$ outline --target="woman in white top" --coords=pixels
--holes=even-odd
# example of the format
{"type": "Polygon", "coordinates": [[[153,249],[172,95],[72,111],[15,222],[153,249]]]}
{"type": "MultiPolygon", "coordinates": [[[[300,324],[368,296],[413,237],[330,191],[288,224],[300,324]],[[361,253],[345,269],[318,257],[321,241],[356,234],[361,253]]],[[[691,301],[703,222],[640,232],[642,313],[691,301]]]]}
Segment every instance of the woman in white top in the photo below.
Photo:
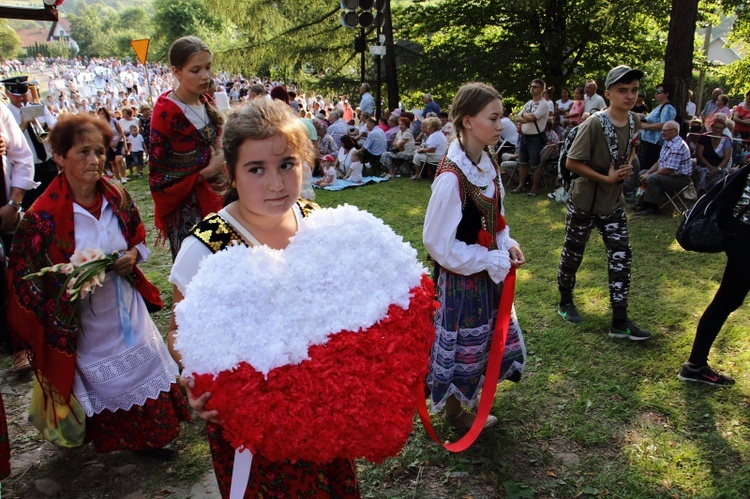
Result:
{"type": "Polygon", "coordinates": [[[380,157],[380,164],[388,170],[387,176],[392,178],[395,174],[394,160],[401,161],[407,161],[412,159],[416,147],[414,137],[410,129],[411,121],[406,117],[399,117],[398,122],[399,131],[395,136],[393,141],[391,150],[386,152],[380,157]]]}
{"type": "Polygon", "coordinates": [[[128,193],[118,185],[108,182],[102,175],[105,153],[113,134],[108,124],[86,113],[64,115],[51,131],[49,139],[55,161],[61,172],[27,212],[17,230],[10,255],[10,294],[8,316],[11,328],[31,350],[38,390],[44,394],[47,411],[61,416],[78,401],[85,414],[85,434],[96,452],[158,449],[170,443],[180,433],[180,421],[190,419],[186,401],[175,381],[178,369],[149,313],[162,307],[159,289],[148,282],[138,266],[150,253],[145,246],[146,233],[138,211],[128,193]],[[59,298],[66,276],[53,271],[30,279],[24,278],[52,264],[67,264],[92,251],[99,250],[106,255],[118,253],[119,257],[104,274],[100,286],[92,285],[97,290],[83,297],[76,308],[67,297],[59,298]]]}
{"type": "Polygon", "coordinates": [[[356,148],[356,142],[350,135],[343,135],[341,138],[341,146],[335,161],[333,165],[339,175],[343,177],[347,174],[352,162],[352,155],[356,148]]]}
{"type": "Polygon", "coordinates": [[[567,122],[564,117],[565,117],[565,113],[569,111],[573,103],[573,99],[570,99],[570,95],[569,90],[565,87],[561,87],[561,98],[555,102],[554,113],[556,117],[556,124],[563,127],[567,126],[567,122]]]}
{"type": "Polygon", "coordinates": [[[413,162],[415,167],[415,174],[411,179],[416,179],[420,178],[420,173],[423,163],[438,163],[445,153],[448,147],[448,142],[446,137],[442,131],[442,123],[439,118],[435,117],[425,118],[423,125],[423,131],[428,134],[416,152],[413,158],[413,162]]]}

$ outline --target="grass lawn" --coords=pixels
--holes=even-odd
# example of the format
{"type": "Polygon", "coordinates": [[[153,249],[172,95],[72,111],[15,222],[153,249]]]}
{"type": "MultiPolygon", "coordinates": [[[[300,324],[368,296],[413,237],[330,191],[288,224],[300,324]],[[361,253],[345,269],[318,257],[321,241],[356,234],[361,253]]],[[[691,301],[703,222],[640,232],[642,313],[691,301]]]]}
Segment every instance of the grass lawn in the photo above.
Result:
{"type": "MultiPolygon", "coordinates": [[[[664,497],[743,498],[750,496],[750,435],[748,430],[750,379],[743,368],[750,365],[746,339],[750,330],[750,311],[746,305],[729,318],[712,350],[711,364],[738,379],[734,387],[722,390],[685,384],[676,379],[677,370],[688,356],[698,318],[714,294],[723,271],[726,256],[684,252],[674,240],[677,217],[629,217],[634,258],[629,316],[655,334],[647,343],[610,339],[607,335],[610,317],[605,255],[601,239],[594,231],[579,275],[575,298],[587,321],[577,326],[565,323],[556,313],[557,295],[556,274],[564,228],[564,207],[544,197],[507,196],[506,213],[513,237],[519,241],[528,261],[519,273],[515,307],[526,338],[528,358],[523,380],[519,384],[504,383],[499,386],[493,411],[502,424],[482,435],[474,447],[461,454],[448,454],[427,438],[419,422],[403,453],[379,466],[359,463],[364,497],[604,497],[631,498],[664,497]]],[[[347,203],[366,209],[382,219],[426,257],[421,241],[421,228],[430,191],[428,182],[395,179],[379,184],[336,192],[316,190],[317,200],[323,207],[347,203]]],[[[166,279],[171,261],[167,252],[157,250],[144,269],[171,304],[171,288],[166,279]]],[[[152,205],[145,178],[126,184],[136,200],[148,228],[152,228],[152,205]]],[[[433,418],[445,439],[457,439],[438,415],[433,418]]],[[[165,332],[168,316],[163,311],[156,321],[165,332]]],[[[185,445],[205,447],[198,434],[185,445]]],[[[190,454],[191,467],[200,460],[190,454]]]]}

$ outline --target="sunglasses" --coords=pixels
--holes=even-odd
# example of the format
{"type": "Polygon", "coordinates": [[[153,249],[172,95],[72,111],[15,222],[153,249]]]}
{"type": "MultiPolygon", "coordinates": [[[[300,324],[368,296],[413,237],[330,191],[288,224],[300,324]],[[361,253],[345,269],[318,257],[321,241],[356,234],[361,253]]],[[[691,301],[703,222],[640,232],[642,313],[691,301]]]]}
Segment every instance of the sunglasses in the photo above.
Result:
{"type": "Polygon", "coordinates": [[[663,94],[664,92],[664,90],[662,89],[658,89],[654,92],[657,94],[663,94]]]}

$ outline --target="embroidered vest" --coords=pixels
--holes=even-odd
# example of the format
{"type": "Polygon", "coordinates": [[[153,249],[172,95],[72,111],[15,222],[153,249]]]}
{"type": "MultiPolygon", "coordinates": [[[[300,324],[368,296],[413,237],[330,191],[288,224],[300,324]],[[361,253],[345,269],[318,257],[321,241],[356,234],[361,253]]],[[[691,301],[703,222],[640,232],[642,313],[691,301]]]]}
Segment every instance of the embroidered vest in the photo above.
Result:
{"type": "MultiPolygon", "coordinates": [[[[494,179],[495,187],[495,195],[491,198],[484,196],[481,192],[480,188],[470,183],[458,166],[446,156],[437,169],[436,176],[443,172],[450,172],[455,174],[459,181],[459,190],[462,206],[462,218],[457,228],[456,239],[467,244],[477,244],[479,231],[483,229],[493,236],[497,231],[497,219],[501,212],[499,175],[494,179]]],[[[492,237],[492,241],[489,250],[497,249],[496,237],[492,237]]],[[[492,159],[493,166],[497,169],[497,165],[493,156],[492,159]]]]}
{"type": "MultiPolygon", "coordinates": [[[[191,229],[191,233],[213,253],[220,251],[233,244],[240,244],[245,245],[243,238],[234,228],[216,213],[212,213],[205,217],[202,221],[198,223],[191,229]]],[[[317,204],[300,198],[297,203],[303,218],[308,216],[315,209],[320,208],[317,204]]]]}

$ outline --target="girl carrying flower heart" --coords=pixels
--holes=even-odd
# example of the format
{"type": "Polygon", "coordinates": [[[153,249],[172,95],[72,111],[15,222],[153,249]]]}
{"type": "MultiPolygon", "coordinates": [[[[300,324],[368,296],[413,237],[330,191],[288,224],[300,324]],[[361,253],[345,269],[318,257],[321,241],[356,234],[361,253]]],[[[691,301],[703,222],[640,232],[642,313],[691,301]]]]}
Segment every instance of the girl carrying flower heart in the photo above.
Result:
{"type": "MultiPolygon", "coordinates": [[[[273,102],[257,99],[231,116],[225,127],[223,138],[225,173],[230,184],[225,195],[225,207],[217,213],[210,215],[197,225],[183,242],[169,278],[174,285],[174,304],[183,300],[188,285],[196,274],[202,259],[234,244],[253,246],[265,245],[276,250],[284,250],[297,231],[301,219],[308,215],[314,205],[300,200],[303,163],[313,164],[314,157],[307,132],[301,121],[290,112],[289,106],[279,101],[273,102]]],[[[257,454],[252,457],[252,468],[244,497],[334,497],[349,498],[360,497],[353,460],[336,459],[326,464],[297,461],[273,462],[257,454]]],[[[217,410],[205,410],[212,393],[207,392],[197,397],[192,391],[196,387],[194,379],[182,377],[181,382],[187,391],[190,405],[202,419],[207,420],[207,430],[214,468],[222,497],[229,497],[236,450],[223,435],[222,416],[217,410]]],[[[182,364],[179,352],[174,348],[177,324],[173,313],[169,335],[169,347],[175,359],[182,364]]],[[[253,402],[238,399],[237,404],[253,402]]],[[[225,279],[230,280],[234,277],[228,274],[225,279]]]]}

